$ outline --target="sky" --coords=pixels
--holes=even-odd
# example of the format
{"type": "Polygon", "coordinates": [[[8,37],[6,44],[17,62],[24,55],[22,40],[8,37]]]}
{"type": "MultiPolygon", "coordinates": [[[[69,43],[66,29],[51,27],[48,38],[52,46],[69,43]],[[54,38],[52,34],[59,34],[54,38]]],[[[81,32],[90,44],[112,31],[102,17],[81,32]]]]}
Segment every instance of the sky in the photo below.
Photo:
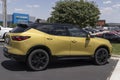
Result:
{"type": "MultiPolygon", "coordinates": [[[[35,16],[37,18],[43,19],[47,20],[46,19],[51,16],[51,12],[53,11],[52,7],[54,7],[56,2],[60,0],[7,0],[7,12],[8,14],[19,13],[25,13],[30,15],[31,16],[35,16]]],[[[102,20],[106,20],[107,23],[120,23],[120,0],[86,0],[89,1],[94,1],[100,10],[101,13],[100,18],[102,20]]],[[[2,9],[1,0],[0,3],[0,13],[2,13],[2,9]]]]}

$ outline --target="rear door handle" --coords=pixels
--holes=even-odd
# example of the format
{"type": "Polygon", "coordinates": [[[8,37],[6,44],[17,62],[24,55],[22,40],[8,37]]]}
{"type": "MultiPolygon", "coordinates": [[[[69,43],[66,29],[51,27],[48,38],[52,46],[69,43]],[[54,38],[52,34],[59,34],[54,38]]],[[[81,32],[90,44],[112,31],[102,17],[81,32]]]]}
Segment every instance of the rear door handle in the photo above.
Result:
{"type": "Polygon", "coordinates": [[[54,40],[51,38],[47,38],[47,40],[54,40]]]}
{"type": "Polygon", "coordinates": [[[73,40],[72,43],[76,43],[78,41],[73,40]]]}

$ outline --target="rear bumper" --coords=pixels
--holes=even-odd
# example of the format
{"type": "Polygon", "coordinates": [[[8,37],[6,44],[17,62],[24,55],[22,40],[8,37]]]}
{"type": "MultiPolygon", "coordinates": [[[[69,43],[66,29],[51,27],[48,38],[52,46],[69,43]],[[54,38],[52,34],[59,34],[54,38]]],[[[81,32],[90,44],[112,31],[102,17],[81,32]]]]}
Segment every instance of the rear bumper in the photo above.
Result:
{"type": "Polygon", "coordinates": [[[8,49],[5,47],[3,48],[4,56],[13,60],[22,61],[24,62],[26,60],[26,56],[20,55],[16,55],[8,52],[8,49]]]}

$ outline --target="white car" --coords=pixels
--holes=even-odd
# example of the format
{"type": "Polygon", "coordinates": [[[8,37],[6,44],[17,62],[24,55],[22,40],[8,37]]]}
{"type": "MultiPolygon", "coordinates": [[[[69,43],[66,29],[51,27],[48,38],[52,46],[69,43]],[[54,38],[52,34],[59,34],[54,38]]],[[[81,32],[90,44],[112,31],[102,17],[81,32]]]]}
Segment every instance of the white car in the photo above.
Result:
{"type": "Polygon", "coordinates": [[[4,38],[6,33],[13,29],[14,28],[7,28],[9,27],[3,28],[5,27],[0,26],[0,38],[3,39],[4,38]]]}
{"type": "Polygon", "coordinates": [[[109,33],[111,31],[106,31],[108,30],[104,31],[93,33],[90,35],[98,35],[106,33],[109,33]]]}

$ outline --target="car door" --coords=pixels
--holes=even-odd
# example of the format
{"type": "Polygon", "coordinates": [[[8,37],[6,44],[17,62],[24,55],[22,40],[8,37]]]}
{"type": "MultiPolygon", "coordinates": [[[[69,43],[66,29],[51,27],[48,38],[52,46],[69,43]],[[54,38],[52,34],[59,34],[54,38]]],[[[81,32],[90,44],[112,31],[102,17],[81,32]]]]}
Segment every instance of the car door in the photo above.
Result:
{"type": "Polygon", "coordinates": [[[93,50],[94,43],[92,39],[88,40],[87,37],[86,39],[87,33],[81,29],[77,27],[69,27],[68,29],[71,35],[70,39],[71,45],[71,52],[70,50],[71,55],[88,55],[92,54],[93,50]]]}
{"type": "Polygon", "coordinates": [[[45,36],[45,43],[47,47],[51,50],[52,55],[61,55],[59,56],[63,55],[61,56],[66,55],[70,55],[70,37],[68,37],[68,33],[66,28],[64,26],[60,25],[45,25],[45,27],[41,29],[43,32],[47,33],[45,36]]]}

